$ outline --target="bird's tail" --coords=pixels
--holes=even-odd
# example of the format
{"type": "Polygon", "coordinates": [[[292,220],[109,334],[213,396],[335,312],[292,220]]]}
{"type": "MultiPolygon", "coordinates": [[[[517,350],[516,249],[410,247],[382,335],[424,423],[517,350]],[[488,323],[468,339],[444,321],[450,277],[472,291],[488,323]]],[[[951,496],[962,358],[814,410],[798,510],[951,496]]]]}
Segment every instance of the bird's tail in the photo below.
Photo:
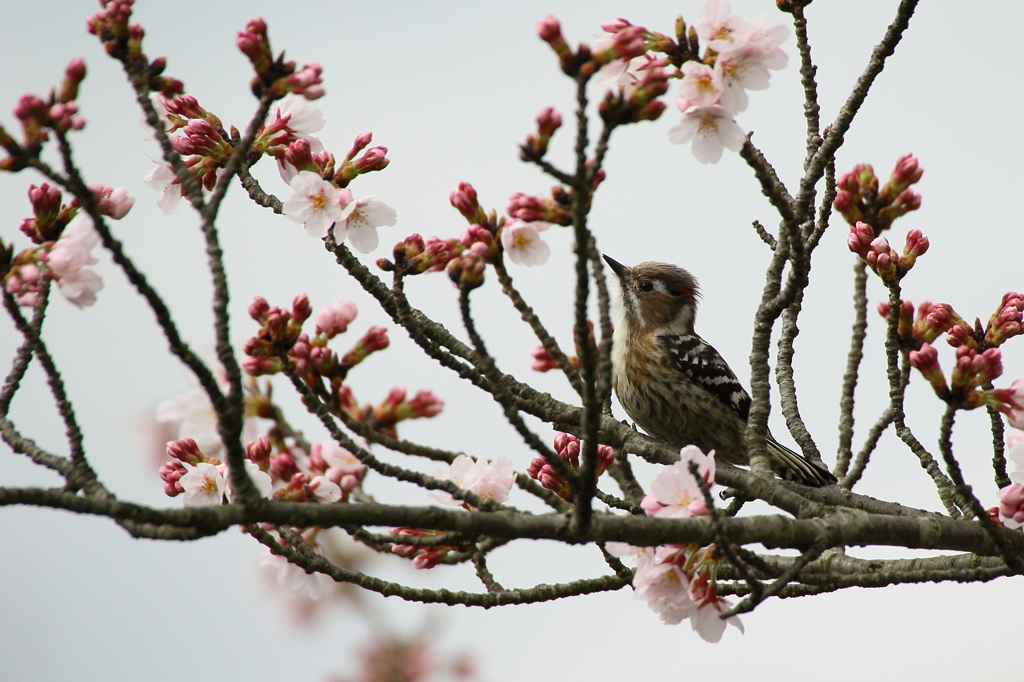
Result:
{"type": "Polygon", "coordinates": [[[780,444],[769,434],[766,443],[772,471],[781,478],[814,487],[820,487],[834,484],[838,482],[835,476],[825,468],[810,462],[800,455],[780,444]]]}

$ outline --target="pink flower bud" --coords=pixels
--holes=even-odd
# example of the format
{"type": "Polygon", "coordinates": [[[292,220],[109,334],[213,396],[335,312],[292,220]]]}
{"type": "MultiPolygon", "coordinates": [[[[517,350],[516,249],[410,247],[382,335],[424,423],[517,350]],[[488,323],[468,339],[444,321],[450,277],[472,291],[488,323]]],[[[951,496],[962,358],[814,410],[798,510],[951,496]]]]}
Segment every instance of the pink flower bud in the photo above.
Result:
{"type": "Polygon", "coordinates": [[[203,454],[194,440],[189,438],[185,438],[175,441],[169,441],[166,445],[167,455],[172,458],[188,464],[196,464],[207,460],[206,456],[203,454]]]}
{"type": "Polygon", "coordinates": [[[904,250],[904,255],[915,258],[926,253],[930,245],[928,238],[923,235],[920,230],[915,229],[909,231],[906,238],[906,244],[904,250]]]}
{"type": "Polygon", "coordinates": [[[358,311],[356,304],[345,300],[343,294],[333,304],[322,309],[316,315],[316,334],[325,334],[329,339],[347,331],[348,325],[356,318],[358,311]]]}
{"type": "Polygon", "coordinates": [[[265,320],[269,312],[270,308],[269,304],[264,298],[257,296],[249,306],[248,311],[251,317],[255,320],[261,322],[265,320]]]}
{"type": "Polygon", "coordinates": [[[291,316],[293,323],[300,325],[311,316],[312,312],[306,293],[302,293],[295,297],[293,301],[293,307],[291,316]]]}
{"type": "Polygon", "coordinates": [[[633,25],[627,20],[620,17],[613,21],[601,24],[601,29],[606,32],[611,33],[615,33],[623,29],[633,25]]]}
{"type": "Polygon", "coordinates": [[[548,353],[543,346],[538,346],[531,351],[531,356],[535,359],[531,365],[532,370],[540,372],[546,372],[558,368],[558,363],[548,353]]]}
{"type": "Polygon", "coordinates": [[[655,495],[649,494],[642,499],[640,506],[648,516],[655,516],[658,512],[667,507],[667,505],[662,504],[655,495]]]}
{"type": "Polygon", "coordinates": [[[172,461],[162,465],[159,470],[159,476],[164,482],[164,491],[167,496],[174,497],[185,492],[178,480],[187,473],[186,467],[178,461],[172,461]]]}
{"type": "Polygon", "coordinates": [[[299,474],[299,470],[294,457],[289,453],[280,453],[270,458],[270,472],[274,479],[289,481],[297,474],[299,474]]]}
{"type": "Polygon", "coordinates": [[[261,434],[255,441],[250,441],[246,446],[246,458],[252,461],[262,469],[269,465],[270,456],[272,448],[269,436],[265,434],[261,434]]]}

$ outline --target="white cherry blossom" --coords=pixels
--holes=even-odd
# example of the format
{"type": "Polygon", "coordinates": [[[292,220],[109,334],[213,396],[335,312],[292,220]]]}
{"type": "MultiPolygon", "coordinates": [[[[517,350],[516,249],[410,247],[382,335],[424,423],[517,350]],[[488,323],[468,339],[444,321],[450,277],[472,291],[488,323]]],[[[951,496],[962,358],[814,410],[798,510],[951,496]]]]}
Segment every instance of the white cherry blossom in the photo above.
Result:
{"type": "Polygon", "coordinates": [[[501,231],[501,241],[505,251],[511,261],[517,265],[530,266],[541,265],[547,262],[550,255],[550,247],[541,239],[539,232],[550,228],[552,224],[544,222],[526,222],[515,220],[505,225],[501,231]]]}
{"type": "Polygon", "coordinates": [[[312,171],[301,171],[295,175],[289,184],[294,193],[283,205],[284,215],[296,223],[304,223],[306,231],[310,236],[320,239],[325,238],[331,225],[342,219],[342,198],[351,201],[351,194],[346,190],[341,190],[312,171]]]}

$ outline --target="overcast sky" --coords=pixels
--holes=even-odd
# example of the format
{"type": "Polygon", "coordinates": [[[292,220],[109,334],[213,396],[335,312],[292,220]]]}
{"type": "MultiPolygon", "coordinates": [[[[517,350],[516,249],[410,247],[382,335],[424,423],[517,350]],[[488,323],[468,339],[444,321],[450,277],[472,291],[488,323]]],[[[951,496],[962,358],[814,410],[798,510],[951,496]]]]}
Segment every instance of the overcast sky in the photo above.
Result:
{"type": "MultiPolygon", "coordinates": [[[[535,21],[554,13],[569,41],[591,40],[602,22],[618,17],[670,34],[677,13],[695,21],[702,3],[512,2],[140,2],[135,17],[146,27],[146,54],[168,56],[168,71],[225,123],[243,127],[254,109],[248,61],[234,47],[235,33],[256,15],[265,17],[273,46],[299,62],[321,61],[328,95],[316,103],[328,122],[319,137],[340,157],[363,131],[388,148],[392,166],[353,185],[355,196],[373,194],[398,210],[398,225],[382,230],[377,259],[410,232],[456,237],[465,226],[446,198],[461,180],[474,183],[485,207],[503,209],[512,192],[543,193],[552,181],[517,160],[517,146],[544,105],[571,112],[573,92],[548,47],[535,36],[535,21]]],[[[351,667],[352,653],[368,634],[358,618],[341,612],[306,631],[293,629],[257,574],[258,547],[235,530],[195,543],[136,542],[109,521],[29,508],[0,509],[0,605],[0,667],[6,680],[320,679],[351,667]]],[[[629,590],[529,607],[434,609],[371,598],[388,620],[409,633],[428,624],[441,633],[442,648],[474,651],[485,680],[679,678],[707,674],[766,681],[822,676],[831,679],[1019,679],[997,653],[1019,642],[1010,613],[1024,595],[1019,579],[986,584],[907,586],[766,603],[712,648],[683,625],[667,628],[629,590]]],[[[1012,208],[1021,183],[1018,78],[1022,5],[987,2],[966,8],[950,3],[924,3],[849,134],[836,163],[840,172],[869,161],[884,179],[898,156],[913,151],[924,166],[922,210],[896,223],[894,244],[912,227],[922,229],[933,245],[904,284],[908,299],[949,302],[966,318],[988,318],[1006,290],[1022,290],[1020,212],[1012,208]]],[[[750,331],[769,253],[749,227],[755,218],[773,230],[778,222],[748,167],[734,153],[707,167],[666,138],[679,113],[670,108],[661,120],[617,131],[607,162],[608,178],[595,200],[592,223],[600,248],[626,264],[659,258],[685,266],[701,280],[705,294],[697,328],[747,380],[750,331]]],[[[164,295],[189,343],[212,356],[210,292],[194,213],[185,206],[169,219],[158,211],[155,193],[141,183],[157,147],[142,140],[132,93],[121,71],[83,27],[94,2],[5,3],[0,43],[0,123],[15,128],[11,111],[21,93],[46,93],[72,57],[84,56],[90,70],[79,101],[89,125],[73,139],[87,180],[131,188],[138,201],[116,234],[164,295]]],[[[89,456],[104,482],[122,499],[173,507],[181,503],[163,496],[144,427],[158,403],[190,387],[188,374],[170,357],[148,310],[105,255],[100,255],[105,287],[94,307],[81,311],[55,296],[45,331],[83,425],[89,456]]],[[[256,294],[279,306],[305,291],[316,309],[343,293],[362,307],[351,335],[374,323],[394,327],[302,228],[253,205],[235,190],[220,223],[231,279],[234,340],[240,345],[255,329],[244,309],[256,294]]],[[[835,220],[815,256],[795,361],[802,412],[827,462],[834,462],[839,386],[849,340],[852,254],[846,248],[846,226],[835,220]]],[[[393,385],[432,389],[448,402],[441,417],[403,430],[404,436],[477,456],[508,456],[521,471],[531,457],[493,403],[420,356],[398,329],[391,348],[354,372],[350,380],[357,397],[377,403],[393,385]]],[[[807,10],[825,122],[831,120],[895,12],[895,0],[815,4],[807,10]]],[[[794,59],[738,118],[791,188],[797,183],[804,153],[802,95],[794,59]]],[[[599,574],[605,570],[596,550],[526,542],[496,551],[490,564],[501,584],[520,587],[599,574]]],[[[479,323],[505,369],[564,399],[572,399],[563,378],[529,373],[531,335],[491,281],[477,294],[479,323]]],[[[571,233],[557,228],[544,234],[554,253],[547,266],[511,272],[563,347],[571,343],[571,233]]],[[[941,507],[916,459],[888,433],[857,491],[934,510],[941,507]]],[[[986,507],[996,503],[984,413],[961,414],[954,439],[966,475],[986,507]]],[[[16,425],[44,446],[63,453],[60,428],[39,373],[32,369],[12,411],[16,425]]],[[[857,414],[857,445],[887,403],[879,318],[872,312],[857,414]]],[[[26,188],[41,179],[28,173],[0,178],[0,234],[18,250],[27,244],[16,228],[29,213],[26,188]]],[[[442,275],[408,283],[413,302],[460,333],[455,293],[442,275]]],[[[907,395],[910,424],[929,448],[935,443],[941,406],[918,376],[907,395]]],[[[396,558],[376,563],[374,572],[428,586],[479,589],[462,567],[410,575],[396,558]]],[[[53,485],[57,481],[8,453],[0,458],[3,485],[53,485]]],[[[427,504],[425,491],[371,478],[366,485],[384,501],[427,504]]],[[[1022,341],[1006,346],[1004,385],[1024,374],[1022,341]]],[[[735,13],[784,19],[768,0],[735,1],[735,13]]],[[[283,399],[314,441],[324,436],[291,397],[283,399]]],[[[270,192],[288,193],[271,167],[256,170],[270,192]]],[[[10,327],[0,327],[0,356],[9,357],[18,340],[10,327]]],[[[569,139],[558,136],[551,157],[568,165],[569,139]]],[[[850,550],[859,556],[896,556],[883,550],[850,550]]],[[[770,423],[789,442],[777,412],[770,423]]],[[[883,290],[872,281],[872,311],[883,290]]],[[[939,349],[947,369],[953,352],[939,349]]],[[[792,36],[782,47],[794,57],[792,36]]]]}

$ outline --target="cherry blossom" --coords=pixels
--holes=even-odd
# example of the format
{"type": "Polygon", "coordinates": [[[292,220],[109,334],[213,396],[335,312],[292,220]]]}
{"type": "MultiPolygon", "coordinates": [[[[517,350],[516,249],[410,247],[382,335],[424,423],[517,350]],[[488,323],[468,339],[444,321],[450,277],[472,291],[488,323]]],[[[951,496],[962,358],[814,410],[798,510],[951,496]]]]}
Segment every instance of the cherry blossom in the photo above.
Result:
{"type": "Polygon", "coordinates": [[[743,634],[744,628],[738,616],[733,615],[723,620],[720,615],[731,607],[731,603],[724,598],[718,596],[714,583],[709,581],[706,576],[702,575],[690,583],[689,591],[694,607],[689,616],[692,628],[706,641],[710,643],[718,643],[721,639],[728,624],[737,627],[743,634]]]}
{"type": "Polygon", "coordinates": [[[695,24],[695,28],[699,36],[708,47],[716,52],[721,53],[732,48],[745,39],[746,24],[740,17],[732,15],[730,3],[726,0],[709,0],[700,14],[695,24]]]}
{"type": "Polygon", "coordinates": [[[99,261],[92,257],[91,251],[101,240],[95,229],[91,218],[84,213],[79,213],[67,225],[56,242],[47,255],[47,263],[50,275],[55,279],[62,294],[69,301],[80,308],[93,305],[96,300],[96,294],[103,286],[102,279],[92,270],[84,266],[95,264],[99,261]]]}
{"type": "Polygon", "coordinates": [[[769,69],[776,70],[785,68],[788,63],[788,55],[778,47],[789,36],[789,27],[781,22],[775,22],[765,23],[764,17],[759,17],[748,22],[745,28],[746,41],[745,46],[756,48],[761,54],[761,62],[769,69]]]}
{"type": "Polygon", "coordinates": [[[372,195],[353,201],[349,192],[347,199],[342,199],[343,207],[340,216],[335,224],[333,233],[336,242],[340,244],[346,239],[361,253],[369,253],[375,249],[379,242],[377,228],[383,226],[394,226],[397,221],[397,214],[395,210],[382,202],[375,200],[372,195]]]}
{"type": "Polygon", "coordinates": [[[163,162],[152,159],[158,166],[142,179],[146,185],[162,193],[162,195],[157,204],[165,215],[172,215],[177,209],[183,194],[183,189],[177,176],[171,167],[163,162]]]}
{"type": "Polygon", "coordinates": [[[641,504],[647,515],[671,518],[704,515],[708,513],[701,490],[689,469],[690,462],[698,464],[698,471],[710,487],[714,480],[715,463],[713,450],[706,455],[697,447],[691,445],[683,448],[680,452],[680,460],[662,470],[651,485],[652,494],[645,497],[641,504]]]}
{"type": "Polygon", "coordinates": [[[690,107],[685,111],[681,122],[669,130],[670,142],[677,144],[684,144],[693,141],[693,153],[700,163],[715,163],[721,158],[723,146],[737,152],[741,149],[745,141],[745,135],[733,119],[731,113],[719,104],[705,107],[690,107]]]}
{"type": "Polygon", "coordinates": [[[684,63],[681,70],[683,74],[679,98],[680,109],[684,111],[691,106],[709,106],[717,103],[723,92],[723,85],[721,77],[716,69],[696,61],[689,61],[684,63]]]}
{"type": "MultiPolygon", "coordinates": [[[[650,608],[657,613],[666,624],[677,624],[688,617],[695,607],[689,591],[690,582],[681,568],[670,561],[660,561],[656,555],[656,550],[648,548],[640,555],[638,565],[633,580],[634,598],[645,600],[650,608]]],[[[657,551],[665,549],[660,547],[657,551]]]]}
{"type": "Polygon", "coordinates": [[[331,503],[341,500],[342,496],[342,491],[340,487],[325,476],[316,476],[309,482],[309,488],[313,491],[315,496],[322,502],[331,503]]]}
{"type": "Polygon", "coordinates": [[[321,110],[312,106],[306,98],[295,94],[290,93],[284,97],[272,108],[267,125],[267,130],[280,130],[284,134],[279,134],[273,138],[273,144],[285,144],[296,139],[303,139],[309,142],[310,150],[314,153],[322,152],[324,148],[320,140],[312,135],[322,129],[325,123],[321,110]]]}
{"type": "Polygon", "coordinates": [[[749,100],[745,90],[763,90],[769,86],[770,73],[764,63],[764,52],[756,46],[743,46],[719,55],[716,61],[714,69],[721,79],[722,95],[719,103],[730,112],[737,113],[746,110],[749,100]]]}
{"type": "Polygon", "coordinates": [[[1000,518],[1006,527],[1013,529],[1021,528],[1024,524],[1024,486],[1020,483],[1014,483],[1003,488],[999,492],[1000,503],[999,506],[999,512],[1000,518]]]}
{"type": "Polygon", "coordinates": [[[1024,429],[1024,379],[1018,379],[1011,384],[1010,389],[1008,421],[1011,426],[1017,429],[1024,429]]]}
{"type": "Polygon", "coordinates": [[[191,438],[205,455],[212,456],[218,453],[223,447],[218,428],[217,416],[205,391],[198,387],[189,390],[168,401],[162,403],[157,407],[156,420],[162,423],[171,423],[176,425],[176,439],[191,438]]]}
{"type": "Polygon", "coordinates": [[[538,221],[530,222],[515,220],[505,224],[500,233],[501,241],[505,251],[511,261],[517,265],[530,266],[541,265],[547,262],[550,255],[550,248],[540,237],[539,232],[549,229],[552,224],[538,221]]]}
{"type": "Polygon", "coordinates": [[[358,311],[356,304],[345,300],[342,294],[334,303],[321,309],[315,317],[316,333],[326,335],[329,339],[345,332],[352,321],[356,318],[358,311]]]}
{"type": "Polygon", "coordinates": [[[194,466],[184,465],[188,471],[177,482],[184,489],[183,506],[214,506],[222,503],[227,481],[218,466],[210,463],[199,463],[194,466]]]}
{"type": "Polygon", "coordinates": [[[308,598],[314,601],[320,600],[324,593],[324,583],[331,582],[328,577],[318,573],[308,574],[300,567],[291,563],[284,557],[273,554],[268,549],[259,564],[275,571],[278,586],[291,592],[300,593],[304,592],[308,598]]]}
{"type": "Polygon", "coordinates": [[[284,215],[294,222],[303,222],[308,235],[320,239],[326,237],[331,225],[342,219],[342,202],[351,202],[351,193],[345,189],[340,190],[311,171],[300,171],[291,181],[290,186],[294,193],[283,205],[284,215]]]}
{"type": "MultiPolygon", "coordinates": [[[[246,459],[244,463],[246,471],[256,487],[261,497],[268,498],[273,490],[273,483],[270,475],[262,470],[256,463],[246,459]]],[[[233,501],[233,491],[226,465],[221,465],[226,485],[225,494],[229,502],[233,501]]]]}
{"type": "MultiPolygon", "coordinates": [[[[508,493],[515,481],[516,476],[510,460],[502,456],[492,461],[484,459],[475,460],[466,455],[458,455],[450,466],[449,471],[434,475],[439,479],[452,481],[459,487],[474,493],[480,497],[502,503],[508,501],[508,493]]],[[[462,506],[463,502],[455,499],[446,492],[434,490],[430,493],[435,499],[449,506],[462,506]]]]}

